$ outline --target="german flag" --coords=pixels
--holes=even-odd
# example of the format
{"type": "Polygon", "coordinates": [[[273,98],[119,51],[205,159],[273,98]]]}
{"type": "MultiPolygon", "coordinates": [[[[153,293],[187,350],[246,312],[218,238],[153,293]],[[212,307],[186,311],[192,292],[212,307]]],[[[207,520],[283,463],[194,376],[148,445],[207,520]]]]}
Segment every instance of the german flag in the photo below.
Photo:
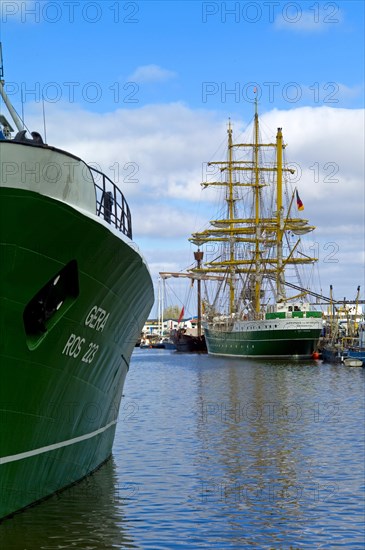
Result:
{"type": "Polygon", "coordinates": [[[297,207],[299,211],[300,211],[304,210],[304,206],[300,198],[297,189],[296,191],[296,195],[297,207]]]}

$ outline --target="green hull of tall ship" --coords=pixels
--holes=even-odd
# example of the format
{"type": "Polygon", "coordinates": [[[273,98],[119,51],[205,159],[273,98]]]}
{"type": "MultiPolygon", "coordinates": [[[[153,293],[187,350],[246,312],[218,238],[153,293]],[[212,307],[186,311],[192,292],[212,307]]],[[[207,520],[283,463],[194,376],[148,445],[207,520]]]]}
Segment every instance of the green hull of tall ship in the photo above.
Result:
{"type": "Polygon", "coordinates": [[[321,313],[311,312],[315,318],[301,319],[288,319],[284,321],[280,319],[272,319],[264,321],[254,321],[250,323],[242,323],[235,326],[234,330],[230,331],[224,328],[210,328],[205,325],[205,335],[209,354],[218,355],[248,357],[268,357],[284,358],[291,357],[301,359],[309,358],[317,348],[318,340],[322,326],[321,313]]]}
{"type": "Polygon", "coordinates": [[[44,144],[38,134],[33,134],[33,139],[27,139],[23,131],[13,139],[0,139],[1,180],[0,185],[0,410],[0,519],[28,506],[83,478],[101,465],[111,454],[117,422],[130,413],[120,414],[120,401],[132,351],[153,303],[153,287],[148,268],[132,239],[130,210],[120,190],[104,175],[92,169],[77,157],[44,144]]]}
{"type": "Polygon", "coordinates": [[[308,284],[304,287],[298,266],[314,264],[317,260],[306,253],[298,237],[315,229],[292,211],[296,201],[299,212],[304,209],[297,190],[290,192],[283,174],[295,172],[285,166],[283,154],[285,147],[281,128],[277,128],[276,139],[263,144],[260,138],[258,111],[256,102],[253,140],[245,143],[234,143],[230,122],[228,128],[228,147],[226,160],[207,163],[217,169],[207,174],[215,179],[203,182],[203,187],[214,186],[224,189],[225,215],[221,206],[218,212],[219,219],[213,219],[207,229],[193,234],[190,241],[199,246],[215,244],[214,259],[192,269],[196,275],[218,279],[218,292],[208,292],[204,304],[204,313],[202,322],[209,354],[240,357],[309,358],[316,352],[323,325],[322,312],[309,302],[308,297],[315,296],[317,300],[322,296],[311,291],[308,284]],[[296,290],[296,294],[288,292],[288,288],[296,290]],[[267,153],[272,156],[268,160],[263,156],[267,153]],[[298,284],[293,283],[294,276],[298,284]]]}

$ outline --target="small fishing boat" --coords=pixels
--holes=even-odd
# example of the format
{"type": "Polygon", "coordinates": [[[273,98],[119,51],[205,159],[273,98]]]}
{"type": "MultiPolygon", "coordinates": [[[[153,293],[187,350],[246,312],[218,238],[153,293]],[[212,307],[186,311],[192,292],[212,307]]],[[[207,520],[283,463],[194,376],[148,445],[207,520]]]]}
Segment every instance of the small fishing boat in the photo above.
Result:
{"type": "Polygon", "coordinates": [[[343,361],[344,365],[348,367],[361,367],[363,366],[363,362],[362,360],[355,357],[347,357],[343,359],[343,361]]]}

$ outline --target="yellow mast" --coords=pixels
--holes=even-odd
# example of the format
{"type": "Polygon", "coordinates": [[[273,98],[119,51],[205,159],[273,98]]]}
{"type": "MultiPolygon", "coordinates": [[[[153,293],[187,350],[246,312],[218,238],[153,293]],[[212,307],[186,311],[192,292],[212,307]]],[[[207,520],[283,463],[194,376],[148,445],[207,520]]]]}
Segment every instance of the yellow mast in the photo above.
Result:
{"type": "MultiPolygon", "coordinates": [[[[228,134],[228,200],[227,198],[228,206],[228,215],[230,234],[233,235],[234,224],[233,221],[235,216],[234,211],[234,204],[233,181],[232,173],[233,169],[233,152],[232,129],[230,119],[227,132],[228,134]]],[[[229,274],[229,310],[231,315],[235,310],[235,286],[234,282],[235,276],[235,272],[232,266],[235,259],[235,252],[233,239],[231,238],[229,242],[230,271],[229,274]]]]}
{"type": "Polygon", "coordinates": [[[229,294],[228,298],[229,314],[236,313],[238,296],[235,288],[238,274],[246,274],[250,289],[253,317],[257,319],[261,314],[262,281],[265,276],[274,277],[276,284],[276,302],[286,300],[285,291],[284,269],[287,265],[306,264],[312,263],[317,260],[303,254],[295,255],[300,239],[284,258],[283,240],[286,230],[300,235],[315,229],[304,219],[294,217],[290,214],[294,193],[288,211],[284,214],[283,197],[283,172],[295,173],[292,169],[283,167],[283,153],[284,147],[282,129],[278,127],[275,143],[260,143],[258,108],[258,103],[255,99],[254,134],[252,143],[234,143],[231,122],[228,123],[228,153],[225,161],[208,162],[218,167],[221,173],[228,172],[223,181],[202,182],[202,187],[217,186],[226,188],[225,198],[227,205],[227,219],[212,220],[208,229],[192,234],[190,241],[199,246],[204,243],[215,242],[229,243],[227,257],[215,259],[205,263],[204,267],[191,269],[200,273],[228,274],[227,281],[229,294]],[[267,171],[276,173],[276,211],[268,214],[262,212],[261,203],[263,199],[261,189],[269,184],[262,180],[267,171]],[[241,187],[251,188],[253,212],[252,217],[235,217],[236,190],[241,187]],[[260,165],[262,148],[276,148],[275,167],[260,165]],[[252,153],[251,160],[234,160],[232,151],[234,147],[243,148],[251,148],[252,153]],[[246,243],[251,252],[245,255],[237,254],[236,244],[246,243]],[[239,181],[237,174],[241,171],[247,171],[252,174],[248,182],[239,181]]]}
{"type": "Polygon", "coordinates": [[[283,182],[282,178],[283,168],[283,142],[282,129],[278,127],[276,138],[277,160],[277,234],[277,262],[276,285],[277,302],[282,301],[285,297],[283,281],[283,251],[282,242],[284,229],[283,216],[282,192],[283,182]]]}
{"type": "Polygon", "coordinates": [[[260,233],[261,229],[260,224],[260,185],[259,154],[259,122],[258,115],[257,98],[255,98],[254,136],[254,178],[255,176],[254,191],[255,217],[255,225],[256,229],[255,236],[255,277],[254,300],[254,309],[257,316],[260,312],[261,277],[260,270],[260,233]]]}

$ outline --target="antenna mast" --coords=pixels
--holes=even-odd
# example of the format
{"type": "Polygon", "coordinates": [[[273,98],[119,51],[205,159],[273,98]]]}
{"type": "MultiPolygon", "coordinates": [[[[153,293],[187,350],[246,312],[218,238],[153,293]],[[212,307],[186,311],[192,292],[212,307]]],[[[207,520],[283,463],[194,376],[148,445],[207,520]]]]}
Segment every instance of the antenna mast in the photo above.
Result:
{"type": "Polygon", "coordinates": [[[10,101],[4,89],[4,71],[3,67],[2,48],[1,41],[0,43],[0,94],[13,120],[15,125],[19,132],[23,130],[24,126],[17,114],[10,101]]]}

